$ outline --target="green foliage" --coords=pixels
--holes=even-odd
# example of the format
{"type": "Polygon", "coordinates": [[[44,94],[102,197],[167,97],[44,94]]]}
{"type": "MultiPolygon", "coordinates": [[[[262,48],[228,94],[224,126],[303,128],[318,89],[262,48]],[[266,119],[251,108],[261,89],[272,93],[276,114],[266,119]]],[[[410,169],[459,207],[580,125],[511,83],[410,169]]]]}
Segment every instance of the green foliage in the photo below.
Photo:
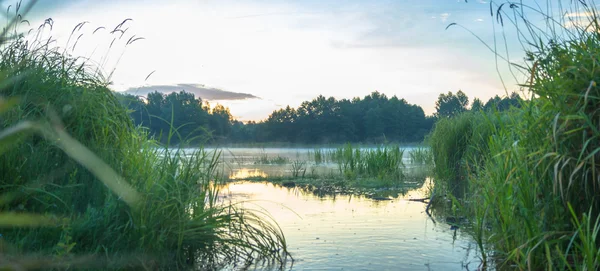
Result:
{"type": "Polygon", "coordinates": [[[491,132],[495,129],[495,123],[498,119],[491,113],[476,113],[466,112],[454,118],[443,118],[436,122],[435,127],[430,136],[428,142],[430,144],[435,166],[435,173],[436,179],[453,182],[457,182],[464,181],[467,174],[465,165],[473,161],[477,160],[471,157],[479,157],[478,154],[486,152],[486,144],[491,132]]]}
{"type": "MultiPolygon", "coordinates": [[[[14,263],[14,268],[57,268],[90,267],[105,268],[112,259],[136,254],[144,257],[131,257],[116,268],[139,262],[157,267],[180,268],[194,266],[201,269],[211,269],[231,264],[246,264],[259,260],[282,265],[288,256],[281,230],[258,212],[251,212],[234,205],[222,205],[217,202],[219,176],[216,171],[219,154],[200,151],[188,152],[178,148],[161,147],[154,141],[149,141],[145,130],[136,128],[124,108],[99,77],[83,61],[69,57],[48,44],[26,41],[25,37],[17,37],[0,49],[0,113],[0,225],[3,229],[0,252],[14,263]],[[30,260],[28,254],[39,254],[41,259],[30,260]],[[78,266],[68,259],[77,259],[78,266]]],[[[174,137],[178,130],[170,129],[165,133],[168,138],[174,137]]],[[[221,108],[216,114],[224,115],[221,108]]]]}
{"type": "Polygon", "coordinates": [[[362,99],[358,98],[337,100],[333,97],[327,98],[320,96],[310,101],[305,101],[296,109],[288,107],[273,112],[266,121],[257,124],[259,129],[264,130],[265,134],[255,138],[260,141],[279,142],[312,143],[374,142],[396,141],[401,142],[421,142],[425,134],[430,130],[433,119],[425,116],[421,107],[409,104],[406,100],[395,97],[389,98],[378,92],[374,92],[362,99]]]}
{"type": "Polygon", "coordinates": [[[419,142],[430,129],[434,118],[426,117],[421,107],[409,104],[404,100],[394,96],[390,99],[376,91],[362,99],[356,98],[352,100],[318,97],[311,101],[305,101],[297,109],[289,107],[274,111],[265,121],[243,123],[233,119],[228,109],[220,105],[211,109],[199,98],[195,98],[193,94],[182,91],[178,93],[164,94],[157,92],[148,94],[147,98],[125,94],[115,93],[121,102],[128,108],[134,123],[148,128],[151,135],[165,143],[176,143],[181,141],[194,142],[284,142],[314,144],[321,143],[370,142],[400,141],[405,142],[419,142]],[[176,131],[173,138],[165,136],[174,127],[176,131]]]}
{"type": "Polygon", "coordinates": [[[149,129],[150,135],[165,144],[176,144],[183,141],[193,144],[208,142],[222,141],[231,135],[233,120],[228,108],[218,104],[212,109],[207,103],[203,103],[202,98],[196,98],[194,94],[183,91],[178,93],[174,92],[169,94],[165,94],[158,92],[149,93],[146,98],[129,94],[115,93],[122,105],[128,108],[131,117],[136,125],[140,125],[149,129]],[[168,136],[170,131],[175,131],[172,135],[168,136]]]}
{"type": "Polygon", "coordinates": [[[420,148],[416,148],[409,151],[409,155],[411,163],[416,164],[429,165],[433,165],[433,156],[431,150],[428,148],[422,148],[418,147],[420,148]]]}
{"type": "Polygon", "coordinates": [[[436,102],[436,116],[439,118],[443,118],[452,117],[466,111],[469,103],[468,97],[460,90],[454,95],[451,91],[446,94],[443,93],[439,95],[438,99],[436,102]]]}
{"type": "Polygon", "coordinates": [[[471,106],[471,111],[476,112],[480,111],[484,109],[484,106],[481,100],[477,98],[474,98],[473,102],[471,106]]]}
{"type": "MultiPolygon", "coordinates": [[[[489,99],[481,109],[488,111],[494,110],[497,111],[504,111],[509,109],[512,107],[520,107],[522,100],[520,96],[516,92],[512,92],[510,96],[508,96],[501,98],[497,95],[489,99]]],[[[472,111],[475,106],[473,103],[472,111]]]]}
{"type": "Polygon", "coordinates": [[[518,4],[504,5],[511,8],[509,13],[500,6],[494,13],[497,18],[522,18],[519,23],[512,21],[531,47],[526,49],[529,60],[526,67],[521,66],[529,77],[525,85],[533,93],[531,101],[519,101],[520,107],[500,112],[509,102],[520,99],[514,95],[508,100],[493,99],[489,104],[492,109],[486,113],[466,113],[451,119],[440,119],[430,137],[435,160],[437,193],[455,195],[463,210],[473,221],[473,232],[485,254],[493,255],[497,268],[578,270],[596,270],[600,268],[599,240],[597,233],[600,228],[599,210],[600,172],[600,89],[597,85],[600,75],[597,66],[600,44],[599,27],[596,8],[585,1],[573,1],[568,9],[560,9],[560,15],[575,12],[584,15],[571,20],[572,27],[565,28],[562,19],[555,21],[549,13],[546,22],[553,27],[539,28],[534,26],[523,11],[532,8],[518,4]],[[467,194],[461,195],[451,190],[457,183],[464,184],[467,194]],[[546,34],[542,29],[556,29],[556,30],[546,34]],[[526,29],[519,29],[521,22],[526,29]]]}
{"type": "Polygon", "coordinates": [[[286,157],[277,156],[275,157],[269,157],[266,153],[262,153],[256,160],[253,164],[271,165],[272,164],[281,165],[289,163],[289,159],[286,157]]]}
{"type": "Polygon", "coordinates": [[[324,155],[323,150],[319,149],[315,149],[313,153],[313,158],[316,165],[320,164],[324,162],[324,155]]]}
{"type": "Polygon", "coordinates": [[[351,144],[346,144],[345,146],[337,149],[335,154],[339,170],[342,175],[351,180],[359,178],[366,179],[372,179],[385,180],[390,182],[390,184],[401,182],[404,178],[404,174],[402,170],[404,166],[402,160],[404,151],[398,147],[387,146],[383,147],[378,147],[374,149],[365,149],[353,148],[351,144]]]}
{"type": "MultiPolygon", "coordinates": [[[[469,98],[463,92],[459,90],[456,95],[449,91],[447,94],[440,94],[436,103],[436,111],[435,116],[438,118],[443,118],[454,117],[468,111],[467,107],[469,98]]],[[[470,111],[475,112],[482,111],[503,111],[508,110],[513,107],[520,107],[522,100],[520,96],[515,91],[508,96],[502,98],[496,95],[488,100],[485,104],[478,98],[474,98],[470,111]]]]}

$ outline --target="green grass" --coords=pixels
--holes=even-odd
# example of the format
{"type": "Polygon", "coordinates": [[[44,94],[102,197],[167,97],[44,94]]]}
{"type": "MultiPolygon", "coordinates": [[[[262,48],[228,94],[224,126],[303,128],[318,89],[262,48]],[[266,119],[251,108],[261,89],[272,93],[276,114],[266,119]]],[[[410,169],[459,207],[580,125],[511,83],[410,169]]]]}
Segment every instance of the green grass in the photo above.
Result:
{"type": "Polygon", "coordinates": [[[373,179],[386,182],[390,186],[403,180],[404,176],[403,171],[404,166],[402,159],[404,151],[398,147],[388,146],[382,147],[378,147],[374,149],[367,149],[353,148],[351,144],[346,144],[345,146],[337,149],[335,155],[339,171],[347,180],[372,181],[373,179]]]}
{"type": "Polygon", "coordinates": [[[280,156],[272,157],[269,156],[265,153],[263,153],[255,159],[254,164],[269,165],[282,165],[287,164],[290,162],[289,158],[280,156]]]}
{"type": "Polygon", "coordinates": [[[419,147],[410,150],[409,153],[410,160],[412,164],[431,165],[433,164],[433,156],[430,149],[426,148],[419,147]]]}
{"type": "Polygon", "coordinates": [[[324,151],[320,149],[317,148],[311,153],[309,153],[309,157],[312,154],[312,156],[314,160],[315,164],[319,165],[325,162],[325,158],[324,151]]]}
{"type": "Polygon", "coordinates": [[[155,140],[148,140],[145,131],[135,127],[101,76],[83,61],[66,55],[41,41],[27,43],[22,36],[0,45],[0,198],[1,253],[11,268],[61,268],[65,266],[81,268],[197,268],[209,268],[256,263],[283,265],[288,257],[285,239],[277,224],[259,211],[252,211],[219,202],[217,185],[222,178],[217,171],[219,152],[190,151],[158,145],[155,140]]]}
{"type": "Polygon", "coordinates": [[[522,84],[533,94],[531,100],[523,102],[520,109],[513,109],[503,113],[493,112],[477,114],[467,113],[452,119],[440,119],[430,137],[431,148],[434,155],[436,178],[436,194],[449,197],[458,210],[471,221],[470,229],[482,252],[482,258],[495,267],[526,270],[598,270],[600,266],[599,240],[597,234],[600,224],[599,214],[600,208],[600,165],[600,89],[597,84],[600,80],[600,71],[596,68],[600,57],[600,29],[594,6],[585,1],[575,2],[560,8],[561,17],[546,17],[547,27],[536,28],[530,21],[523,21],[518,18],[528,18],[522,11],[538,12],[527,6],[514,8],[496,6],[495,17],[502,17],[505,24],[513,24],[528,44],[525,50],[531,61],[521,66],[528,79],[522,84]],[[574,28],[564,28],[565,18],[562,13],[585,12],[574,28]],[[521,20],[514,25],[515,18],[521,20]]]}

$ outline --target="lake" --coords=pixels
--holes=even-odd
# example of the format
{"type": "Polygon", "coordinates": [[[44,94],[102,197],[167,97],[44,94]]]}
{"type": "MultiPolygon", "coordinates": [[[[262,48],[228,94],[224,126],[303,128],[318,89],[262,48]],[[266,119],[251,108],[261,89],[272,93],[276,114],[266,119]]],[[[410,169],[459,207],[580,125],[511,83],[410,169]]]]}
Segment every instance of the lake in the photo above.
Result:
{"type": "MultiPolygon", "coordinates": [[[[397,197],[390,200],[377,200],[364,196],[337,194],[324,194],[296,187],[285,187],[267,182],[249,182],[242,179],[254,176],[260,176],[268,180],[270,174],[284,175],[292,161],[305,161],[308,168],[316,166],[320,170],[336,170],[335,163],[310,163],[310,153],[314,149],[276,148],[253,149],[249,148],[224,149],[222,158],[230,172],[225,174],[238,180],[227,184],[221,189],[221,199],[226,202],[237,202],[249,209],[265,211],[279,224],[287,240],[288,248],[294,259],[293,265],[286,267],[289,270],[476,270],[480,262],[476,245],[473,240],[459,229],[451,229],[451,226],[443,221],[435,221],[425,213],[426,204],[408,200],[423,198],[431,187],[431,179],[427,178],[421,183],[403,192],[397,197]],[[257,163],[262,156],[273,157],[286,157],[288,162],[274,165],[257,163]]],[[[407,161],[407,170],[411,169],[411,164],[407,161]]]]}

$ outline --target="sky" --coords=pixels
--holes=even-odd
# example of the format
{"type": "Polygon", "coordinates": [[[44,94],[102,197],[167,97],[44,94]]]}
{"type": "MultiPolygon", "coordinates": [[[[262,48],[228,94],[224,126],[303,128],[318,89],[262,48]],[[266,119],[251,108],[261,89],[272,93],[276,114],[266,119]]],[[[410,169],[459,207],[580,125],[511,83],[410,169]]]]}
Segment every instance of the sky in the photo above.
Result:
{"type": "MultiPolygon", "coordinates": [[[[462,90],[472,99],[477,97],[485,101],[491,97],[518,90],[517,81],[523,82],[523,76],[511,77],[506,61],[495,59],[494,55],[479,39],[493,46],[494,38],[501,39],[502,28],[490,14],[490,3],[482,0],[417,0],[331,1],[248,0],[168,1],[147,0],[143,1],[40,0],[29,15],[31,27],[36,29],[47,18],[52,18],[52,31],[47,26],[40,35],[51,36],[68,53],[89,58],[91,63],[101,68],[114,89],[142,95],[153,89],[169,90],[184,89],[200,95],[209,95],[205,99],[228,106],[235,118],[242,120],[263,120],[274,110],[289,105],[295,107],[320,95],[342,98],[364,97],[374,91],[401,98],[423,107],[426,114],[433,114],[438,94],[462,90]],[[458,23],[462,27],[445,28],[451,23],[458,23]],[[86,22],[83,26],[72,31],[80,22],[86,22]],[[110,32],[125,20],[117,31],[110,32]]],[[[524,53],[511,32],[507,28],[509,49],[505,51],[502,43],[498,43],[504,56],[512,61],[520,61],[524,53]]],[[[11,2],[4,1],[4,8],[11,2]]]]}

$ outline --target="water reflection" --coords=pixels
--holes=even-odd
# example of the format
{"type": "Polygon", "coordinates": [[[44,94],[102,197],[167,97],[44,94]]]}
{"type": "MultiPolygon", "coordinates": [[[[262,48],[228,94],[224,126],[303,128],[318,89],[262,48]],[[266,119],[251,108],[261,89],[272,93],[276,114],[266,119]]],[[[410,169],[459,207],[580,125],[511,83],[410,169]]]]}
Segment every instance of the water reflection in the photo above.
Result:
{"type": "Polygon", "coordinates": [[[269,175],[261,169],[257,168],[251,168],[253,169],[245,168],[242,168],[238,169],[233,169],[229,175],[229,179],[232,180],[245,180],[253,178],[267,178],[269,175]]]}
{"type": "Polygon", "coordinates": [[[331,270],[335,269],[354,270],[459,270],[469,267],[474,270],[479,263],[473,242],[459,230],[450,230],[450,225],[442,221],[435,224],[424,214],[425,203],[413,202],[407,199],[424,197],[430,185],[431,180],[426,180],[421,187],[407,192],[403,197],[391,200],[374,200],[366,196],[338,195],[326,195],[316,196],[312,192],[297,188],[288,188],[267,183],[238,182],[229,184],[222,190],[224,200],[238,202],[247,208],[267,211],[279,224],[284,233],[291,253],[295,260],[292,270],[331,270]]]}

